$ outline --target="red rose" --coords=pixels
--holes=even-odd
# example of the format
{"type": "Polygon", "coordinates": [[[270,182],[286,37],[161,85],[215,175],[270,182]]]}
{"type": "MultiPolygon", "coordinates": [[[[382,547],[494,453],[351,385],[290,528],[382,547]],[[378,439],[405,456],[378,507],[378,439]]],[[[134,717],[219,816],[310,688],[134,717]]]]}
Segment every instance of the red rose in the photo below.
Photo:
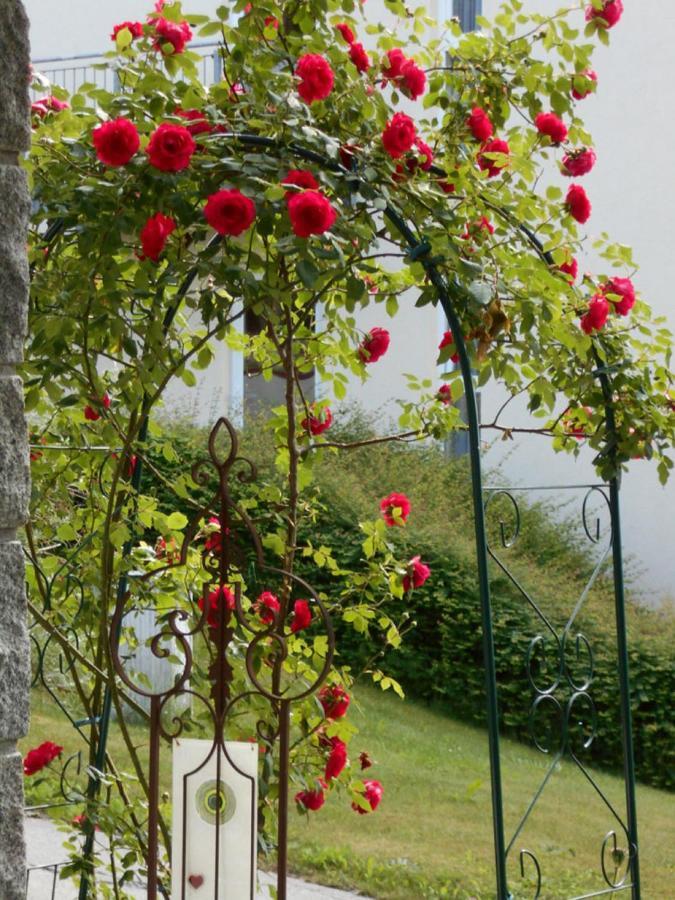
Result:
{"type": "MultiPolygon", "coordinates": [[[[417,138],[414,145],[420,157],[419,163],[420,167],[423,171],[429,171],[432,165],[434,156],[433,151],[429,145],[419,138],[417,138]]],[[[408,160],[408,168],[413,162],[413,169],[418,165],[418,159],[408,160]]]]}
{"type": "MultiPolygon", "coordinates": [[[[84,407],[84,416],[86,420],[93,421],[98,421],[101,417],[100,413],[91,404],[84,407]]],[[[111,404],[111,399],[107,391],[103,396],[103,397],[95,401],[97,405],[101,406],[105,409],[109,409],[111,404]]]]}
{"type": "Polygon", "coordinates": [[[415,125],[412,119],[404,113],[398,113],[395,114],[387,124],[382,135],[382,142],[387,153],[394,159],[401,157],[413,147],[417,134],[415,125]]]}
{"type": "Polygon", "coordinates": [[[178,108],[174,111],[176,115],[186,120],[186,127],[190,134],[194,136],[211,133],[214,129],[212,125],[200,110],[195,109],[185,110],[178,108]]]}
{"type": "Polygon", "coordinates": [[[220,190],[208,197],[204,210],[204,214],[208,223],[221,235],[238,236],[249,228],[255,220],[256,211],[254,202],[236,189],[220,190]]]}
{"type": "Polygon", "coordinates": [[[365,337],[359,347],[358,353],[359,357],[364,364],[370,364],[379,360],[386,352],[390,343],[390,334],[386,329],[379,327],[374,327],[365,337]]]}
{"type": "Polygon", "coordinates": [[[273,28],[278,29],[280,25],[279,19],[273,16],[267,16],[264,20],[264,27],[268,27],[272,26],[273,28]]]}
{"type": "MultiPolygon", "coordinates": [[[[210,628],[218,628],[220,615],[223,609],[228,613],[232,612],[235,608],[235,593],[227,586],[223,586],[210,592],[207,597],[208,605],[207,623],[210,628]]],[[[198,607],[203,612],[207,603],[202,595],[198,601],[198,607]]]]}
{"type": "Polygon", "coordinates": [[[593,5],[589,5],[586,9],[585,14],[586,21],[597,21],[599,26],[607,29],[611,28],[618,23],[624,11],[623,4],[623,0],[605,0],[601,9],[596,9],[593,5]]]}
{"type": "Polygon", "coordinates": [[[275,622],[275,614],[279,612],[281,607],[278,598],[272,593],[268,591],[263,591],[254,604],[254,608],[259,615],[262,622],[269,625],[275,622]]]}
{"type": "Polygon", "coordinates": [[[325,799],[325,793],[323,787],[319,787],[313,790],[307,790],[299,792],[295,795],[295,801],[307,810],[313,811],[317,811],[324,805],[325,799]]]}
{"type": "Polygon", "coordinates": [[[71,107],[66,101],[62,101],[51,95],[43,98],[36,101],[31,104],[31,113],[38,115],[42,119],[51,112],[58,112],[71,107]]]}
{"type": "Polygon", "coordinates": [[[439,388],[436,395],[436,399],[444,405],[447,406],[452,404],[452,398],[451,387],[448,383],[443,383],[439,388]]]}
{"type": "Polygon", "coordinates": [[[170,172],[175,172],[183,170],[189,166],[191,158],[196,149],[196,145],[189,130],[184,126],[167,123],[163,123],[152,134],[146,150],[150,164],[161,171],[170,172]]]}
{"type": "MultiPolygon", "coordinates": [[[[454,346],[455,344],[454,338],[451,329],[444,332],[441,341],[438,346],[439,351],[441,351],[448,346],[454,346]]],[[[454,363],[459,363],[459,352],[450,352],[449,359],[454,363]]]]}
{"type": "Polygon", "coordinates": [[[416,100],[424,93],[426,85],[426,75],[423,69],[418,66],[413,59],[408,59],[402,66],[400,78],[402,91],[411,99],[416,100]]]}
{"type": "Polygon", "coordinates": [[[404,52],[399,48],[395,48],[387,51],[387,57],[389,62],[388,66],[382,66],[382,73],[386,79],[395,80],[401,76],[403,67],[407,61],[404,52]]]}
{"type": "Polygon", "coordinates": [[[403,587],[406,592],[414,588],[422,586],[431,575],[431,571],[429,567],[421,561],[420,556],[415,556],[410,561],[408,565],[408,571],[403,580],[403,587]]]}
{"type": "Polygon", "coordinates": [[[300,79],[297,90],[301,98],[309,104],[327,98],[331,93],[334,83],[334,75],[329,63],[324,57],[318,54],[305,54],[298,60],[294,74],[300,79]]]}
{"type": "Polygon", "coordinates": [[[115,41],[119,32],[125,28],[129,30],[132,40],[143,36],[143,23],[137,22],[126,21],[114,26],[111,36],[111,40],[115,41]]]}
{"type": "Polygon", "coordinates": [[[568,177],[580,177],[590,172],[594,167],[596,160],[596,154],[594,150],[589,148],[582,148],[578,150],[571,151],[563,156],[561,174],[568,177]]]}
{"type": "MultiPolygon", "coordinates": [[[[291,185],[306,190],[319,190],[319,184],[313,175],[309,172],[305,170],[290,170],[281,183],[283,185],[291,185]]],[[[286,202],[298,192],[291,190],[286,192],[286,202]]]]}
{"type": "Polygon", "coordinates": [[[140,143],[138,132],[134,124],[125,118],[118,118],[101,124],[92,131],[92,139],[98,159],[106,165],[117,167],[126,165],[139,149],[140,143]]]}
{"type": "Polygon", "coordinates": [[[319,235],[330,229],[337,218],[337,213],[331,205],[329,201],[321,192],[314,190],[306,190],[288,198],[288,211],[292,229],[297,237],[307,238],[313,235],[319,235]]]}
{"type": "Polygon", "coordinates": [[[39,746],[28,751],[23,761],[23,770],[25,776],[30,776],[38,772],[63,753],[64,748],[50,741],[46,741],[39,746]]]}
{"type": "Polygon", "coordinates": [[[611,300],[615,312],[622,316],[626,316],[633,307],[636,301],[635,289],[631,279],[615,277],[601,287],[602,291],[606,294],[617,295],[622,299],[618,302],[611,300]]]}
{"type": "Polygon", "coordinates": [[[160,17],[153,17],[153,22],[156,33],[156,37],[153,46],[166,55],[171,55],[180,54],[184,52],[186,45],[193,37],[189,24],[185,21],[178,23],[172,22],[160,17]]]}
{"type": "Polygon", "coordinates": [[[351,60],[361,74],[362,73],[367,72],[370,67],[371,63],[370,59],[365,49],[361,43],[353,42],[350,47],[349,54],[351,60]]]}
{"type": "Polygon", "coordinates": [[[359,759],[361,770],[365,770],[372,767],[373,763],[369,755],[365,750],[359,754],[359,759]]]}
{"type": "Polygon", "coordinates": [[[570,284],[573,284],[577,277],[578,273],[578,261],[573,257],[568,261],[558,266],[559,271],[569,276],[568,280],[570,284]]]}
{"type": "Polygon", "coordinates": [[[142,249],[142,254],[141,259],[148,258],[157,262],[169,236],[176,229],[176,223],[174,219],[158,212],[147,220],[140,234],[142,249]]]}
{"type": "Polygon", "coordinates": [[[578,414],[581,410],[573,410],[569,407],[563,415],[562,422],[565,434],[566,434],[578,440],[583,440],[587,435],[585,418],[592,416],[592,409],[587,405],[582,408],[585,415],[583,422],[579,420],[578,414]]]}
{"type": "Polygon", "coordinates": [[[324,407],[315,412],[315,406],[312,406],[309,418],[304,418],[301,424],[302,428],[309,431],[312,435],[316,436],[320,435],[331,427],[333,417],[330,408],[324,407]]]}
{"type": "Polygon", "coordinates": [[[486,112],[481,107],[474,107],[470,115],[466,120],[466,124],[475,139],[482,142],[486,141],[494,134],[494,129],[491,121],[486,112]]]}
{"type": "Polygon", "coordinates": [[[411,502],[405,494],[397,493],[392,493],[380,501],[380,507],[384,521],[389,527],[405,525],[411,510],[411,502]]]}
{"type": "MultiPolygon", "coordinates": [[[[211,531],[207,536],[205,542],[205,549],[216,554],[220,554],[222,551],[222,537],[220,527],[220,522],[219,517],[211,516],[208,521],[208,526],[213,526],[215,530],[211,531]]],[[[229,528],[225,528],[225,534],[229,535],[229,528]]]]}
{"type": "Polygon", "coordinates": [[[588,69],[574,76],[572,82],[571,93],[574,99],[579,100],[586,98],[590,94],[594,92],[598,79],[597,73],[593,70],[588,69]],[[586,80],[583,84],[579,83],[581,78],[586,80]],[[575,81],[580,86],[575,88],[575,81]]]}
{"type": "Polygon", "coordinates": [[[309,604],[307,600],[300,599],[295,601],[294,606],[294,613],[290,628],[292,633],[296,633],[307,628],[311,624],[312,618],[312,613],[309,604]]]}
{"type": "Polygon", "coordinates": [[[350,704],[350,696],[342,686],[338,685],[322,686],[318,696],[323,708],[325,717],[329,719],[338,719],[344,717],[350,704]]]}
{"type": "Polygon", "coordinates": [[[328,782],[338,777],[344,769],[348,761],[347,746],[339,737],[334,737],[330,739],[331,750],[326,763],[325,774],[325,780],[328,782]]]}
{"type": "Polygon", "coordinates": [[[353,170],[356,160],[356,155],[362,149],[359,145],[345,144],[340,147],[338,153],[341,164],[348,170],[353,170]]]}
{"type": "MultiPolygon", "coordinates": [[[[466,223],[464,230],[460,236],[461,239],[480,243],[485,238],[486,233],[490,235],[494,234],[495,228],[486,216],[482,216],[480,219],[470,223],[466,223]]],[[[468,252],[474,252],[472,249],[468,252]]]]}
{"type": "Polygon", "coordinates": [[[591,299],[589,303],[588,310],[581,318],[580,324],[583,331],[589,335],[594,331],[600,331],[605,325],[609,315],[610,307],[609,303],[603,294],[596,294],[591,299]]]}
{"type": "Polygon", "coordinates": [[[370,810],[365,809],[355,802],[352,803],[352,809],[362,815],[374,811],[379,805],[383,796],[383,788],[380,782],[376,780],[365,779],[363,783],[364,787],[363,795],[370,806],[370,810]]]}
{"type": "Polygon", "coordinates": [[[502,161],[488,158],[485,154],[499,153],[508,156],[510,152],[509,144],[505,141],[500,139],[494,139],[484,143],[477,157],[477,161],[480,169],[488,171],[488,177],[494,177],[500,174],[508,165],[508,160],[502,161]]]}
{"type": "Polygon", "coordinates": [[[535,125],[540,134],[550,137],[553,144],[557,145],[567,140],[568,130],[563,121],[553,113],[539,113],[535,119],[535,125]]]}
{"type": "Polygon", "coordinates": [[[354,33],[348,24],[344,23],[340,23],[335,26],[347,44],[351,44],[355,41],[355,37],[354,33]]]}
{"type": "Polygon", "coordinates": [[[568,212],[575,220],[581,224],[587,222],[590,217],[592,207],[589,199],[583,187],[575,184],[569,187],[566,197],[566,207],[568,212]]]}

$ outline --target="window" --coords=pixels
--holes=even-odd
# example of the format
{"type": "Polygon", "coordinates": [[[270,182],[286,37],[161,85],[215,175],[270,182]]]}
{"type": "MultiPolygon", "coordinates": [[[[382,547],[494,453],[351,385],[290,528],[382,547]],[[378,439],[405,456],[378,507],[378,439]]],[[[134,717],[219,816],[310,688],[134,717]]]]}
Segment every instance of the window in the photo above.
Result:
{"type": "Polygon", "coordinates": [[[453,16],[459,18],[461,25],[463,31],[471,31],[476,29],[476,17],[482,13],[482,0],[453,0],[453,16]]]}

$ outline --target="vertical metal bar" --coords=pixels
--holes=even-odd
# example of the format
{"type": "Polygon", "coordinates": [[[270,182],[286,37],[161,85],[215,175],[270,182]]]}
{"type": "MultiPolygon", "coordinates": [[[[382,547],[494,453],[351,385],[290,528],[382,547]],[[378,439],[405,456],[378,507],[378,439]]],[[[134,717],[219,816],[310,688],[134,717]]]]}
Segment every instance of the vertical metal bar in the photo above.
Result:
{"type": "Polygon", "coordinates": [[[628,836],[631,843],[631,856],[632,896],[633,900],[640,900],[639,845],[638,845],[634,750],[632,736],[632,719],[625,605],[620,510],[619,483],[616,477],[610,480],[610,503],[612,522],[612,544],[616,627],[621,706],[622,737],[624,761],[624,774],[628,836]]]}
{"type": "Polygon", "coordinates": [[[157,896],[158,875],[157,871],[158,853],[159,782],[160,744],[160,713],[159,709],[160,699],[157,695],[151,697],[150,712],[149,782],[148,815],[148,856],[147,860],[148,870],[147,895],[148,900],[156,900],[157,896]]]}
{"type": "Polygon", "coordinates": [[[218,48],[215,48],[213,55],[213,61],[214,83],[216,84],[222,80],[222,59],[218,48]]]}
{"type": "Polygon", "coordinates": [[[281,701],[279,713],[280,718],[279,745],[279,808],[278,841],[277,884],[277,900],[287,900],[288,835],[289,764],[290,742],[290,705],[288,701],[281,701]]]}

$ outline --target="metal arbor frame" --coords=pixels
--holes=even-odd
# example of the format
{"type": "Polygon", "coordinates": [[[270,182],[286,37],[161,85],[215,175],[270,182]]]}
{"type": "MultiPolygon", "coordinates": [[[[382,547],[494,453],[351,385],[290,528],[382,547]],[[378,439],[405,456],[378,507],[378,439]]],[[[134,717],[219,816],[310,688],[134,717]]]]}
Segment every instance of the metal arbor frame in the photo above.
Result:
{"type": "MultiPolygon", "coordinates": [[[[552,765],[508,844],[505,833],[499,735],[499,713],[489,569],[490,556],[505,571],[537,614],[546,632],[532,638],[527,662],[529,679],[534,695],[532,719],[543,704],[553,705],[560,714],[561,738],[554,762],[567,751],[613,814],[627,849],[619,848],[616,829],[609,830],[601,847],[601,869],[607,887],[582,896],[586,898],[630,890],[633,900],[640,900],[640,887],[629,674],[626,629],[618,477],[614,477],[607,485],[589,485],[590,492],[603,496],[611,518],[611,537],[602,560],[611,553],[613,565],[618,668],[622,726],[623,762],[627,814],[625,823],[607,800],[581,762],[570,740],[570,718],[582,702],[588,704],[593,719],[596,711],[589,690],[593,678],[592,651],[585,637],[570,630],[587,594],[585,590],[560,637],[533,600],[512,577],[487,539],[486,510],[496,495],[507,494],[518,516],[517,501],[507,490],[483,486],[479,419],[470,361],[455,303],[462,300],[463,288],[446,280],[430,255],[430,244],[385,200],[382,213],[398,234],[410,260],[421,264],[437,295],[455,339],[466,400],[482,632],[491,784],[496,900],[512,900],[507,880],[507,860],[524,825],[553,771],[552,765]],[[554,640],[557,652],[557,679],[543,688],[538,685],[529,667],[534,651],[547,637],[554,640]],[[589,671],[581,684],[575,681],[565,663],[565,646],[571,637],[589,654],[589,671]],[[554,693],[564,680],[572,693],[564,710],[554,693]],[[609,855],[614,865],[614,876],[610,872],[609,855]]],[[[150,818],[148,899],[155,900],[158,890],[165,893],[157,878],[158,759],[160,737],[176,736],[163,729],[159,716],[168,698],[185,689],[189,671],[179,678],[178,685],[162,695],[139,690],[125,675],[118,651],[128,583],[123,578],[117,594],[118,602],[110,633],[116,672],[130,688],[151,697],[151,764],[150,781],[155,802],[151,799],[150,818]]],[[[271,690],[260,685],[247,665],[253,686],[278,710],[281,768],[286,780],[280,789],[278,899],[286,900],[286,825],[288,794],[288,728],[290,701],[314,692],[329,672],[329,659],[316,683],[293,699],[281,692],[277,681],[271,690]]],[[[228,526],[233,508],[226,481],[237,458],[236,437],[230,423],[220,420],[211,436],[210,449],[212,464],[219,470],[219,498],[221,530],[228,526]],[[230,433],[232,451],[224,462],[218,460],[214,447],[216,431],[224,428],[230,433]]],[[[221,134],[221,140],[291,155],[342,176],[348,188],[360,184],[359,174],[315,151],[253,134],[221,134]]],[[[224,659],[214,674],[215,691],[213,695],[214,747],[226,754],[223,737],[227,713],[232,701],[229,697],[230,668],[224,659]]],[[[611,436],[615,430],[610,375],[599,363],[596,372],[604,394],[606,426],[611,436]]],[[[277,642],[279,659],[284,656],[284,609],[273,626],[254,635],[251,645],[255,645],[266,636],[277,642]]],[[[97,759],[103,772],[111,705],[106,697],[101,718],[97,759]]],[[[541,895],[541,865],[533,852],[522,847],[519,858],[522,876],[528,860],[536,870],[535,900],[541,895]]],[[[190,658],[178,623],[184,612],[177,609],[170,620],[169,631],[190,658]]],[[[231,629],[223,616],[216,640],[224,655],[231,638],[231,629]]],[[[309,585],[302,585],[320,610],[331,644],[332,630],[328,614],[309,585]]],[[[226,585],[230,561],[224,554],[213,574],[221,586],[226,585]]],[[[236,618],[250,630],[238,591],[235,609],[236,618]]],[[[141,482],[142,465],[139,459],[132,482],[138,490],[141,482]]],[[[89,798],[94,800],[101,785],[94,778],[90,781],[89,798]]],[[[150,645],[157,656],[167,655],[160,647],[162,633],[150,645]]],[[[91,858],[94,836],[88,835],[84,855],[91,858]]],[[[179,293],[179,303],[195,277],[192,273],[179,293]]],[[[86,876],[81,883],[80,900],[89,896],[86,876]]],[[[536,246],[536,238],[523,226],[519,227],[536,246]]],[[[593,540],[587,522],[584,502],[584,521],[588,537],[593,540]]],[[[252,522],[245,525],[256,544],[252,522]]],[[[502,523],[502,546],[509,546],[502,523]]],[[[205,629],[206,612],[196,630],[205,629]]],[[[540,246],[537,251],[553,265],[540,246]]],[[[534,741],[542,752],[551,750],[534,741]]],[[[446,173],[432,169],[441,178],[446,173]]]]}

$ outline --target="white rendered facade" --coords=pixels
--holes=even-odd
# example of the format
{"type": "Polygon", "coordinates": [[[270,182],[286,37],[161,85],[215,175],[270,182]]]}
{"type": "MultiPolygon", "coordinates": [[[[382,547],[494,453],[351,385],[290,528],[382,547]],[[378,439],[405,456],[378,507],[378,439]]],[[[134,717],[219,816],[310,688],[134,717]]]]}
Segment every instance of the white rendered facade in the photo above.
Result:
{"type": "MultiPolygon", "coordinates": [[[[612,31],[610,48],[598,47],[594,65],[599,77],[599,92],[583,101],[583,114],[595,139],[598,161],[595,170],[583,179],[594,206],[588,235],[607,231],[614,239],[632,246],[641,269],[634,279],[646,300],[675,327],[675,309],[670,288],[675,282],[675,255],[669,248],[671,210],[675,201],[675,180],[669,170],[675,138],[675,120],[669,113],[675,76],[675,6],[671,0],[628,0],[622,20],[612,31]]],[[[435,308],[416,309],[413,296],[403,302],[396,320],[389,320],[380,304],[361,312],[358,323],[365,331],[377,324],[390,329],[393,341],[389,352],[372,370],[372,376],[364,385],[355,379],[352,395],[367,409],[381,411],[385,419],[396,417],[396,399],[406,395],[405,372],[436,379],[436,347],[444,324],[435,308]]],[[[627,552],[637,557],[645,572],[639,582],[651,603],[668,594],[675,598],[675,555],[666,548],[675,546],[675,483],[660,488],[654,467],[644,461],[633,461],[623,486],[624,539],[627,552]]],[[[108,49],[110,28],[115,22],[144,18],[151,0],[117,0],[113,8],[103,0],[71,0],[66,4],[45,0],[24,0],[32,22],[32,58],[59,57],[108,49]]],[[[593,478],[590,450],[578,460],[553,454],[545,438],[527,438],[514,443],[486,445],[485,464],[490,469],[508,454],[504,469],[514,483],[586,482],[593,478]]],[[[195,389],[178,388],[170,399],[171,406],[203,423],[212,422],[219,412],[240,410],[245,389],[242,358],[222,347],[195,389]]],[[[458,11],[467,15],[480,8],[480,0],[435,0],[428,4],[429,14],[443,19],[458,11]]],[[[481,394],[483,419],[489,422],[505,397],[497,385],[488,385],[481,394]]],[[[544,13],[558,9],[563,0],[525,0],[526,9],[544,13]]],[[[369,0],[365,11],[372,20],[390,18],[383,0],[369,0]]],[[[183,6],[196,12],[213,12],[221,0],[195,0],[183,6]]],[[[499,0],[482,0],[482,13],[489,19],[498,8],[499,0]]],[[[597,270],[598,262],[590,253],[580,258],[581,269],[597,270]]],[[[526,415],[516,409],[508,424],[525,424],[526,415]]]]}

